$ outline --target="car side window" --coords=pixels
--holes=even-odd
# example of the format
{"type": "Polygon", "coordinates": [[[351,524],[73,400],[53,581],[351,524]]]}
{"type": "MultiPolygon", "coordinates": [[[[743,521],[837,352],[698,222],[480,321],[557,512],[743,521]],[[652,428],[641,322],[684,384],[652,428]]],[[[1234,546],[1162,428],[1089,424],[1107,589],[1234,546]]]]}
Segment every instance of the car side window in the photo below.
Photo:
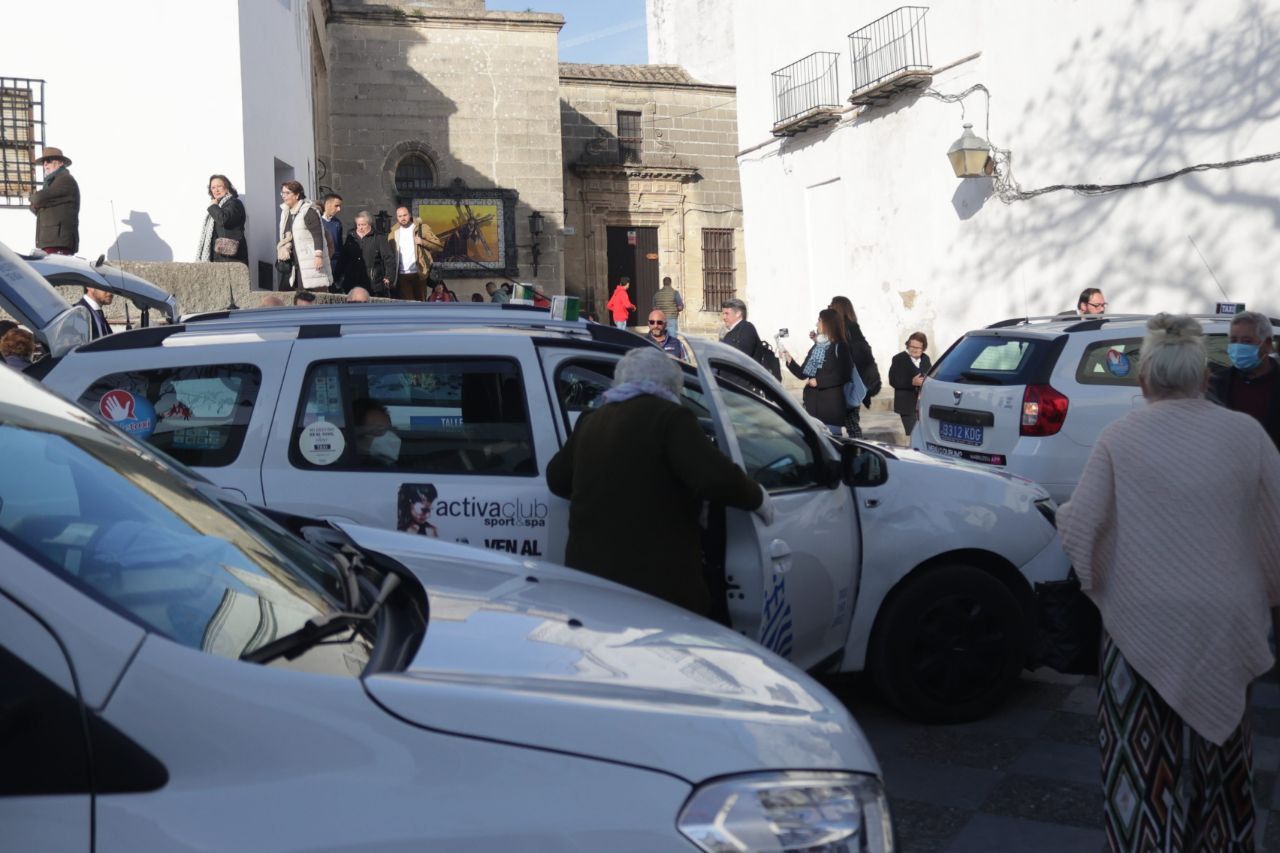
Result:
{"type": "Polygon", "coordinates": [[[261,371],[251,364],[222,364],[153,369],[110,374],[93,383],[79,398],[78,403],[138,438],[143,439],[184,464],[195,467],[219,467],[232,464],[239,455],[261,385],[261,371]]]}
{"type": "Polygon", "coordinates": [[[1076,370],[1076,379],[1080,384],[1091,385],[1120,386],[1137,387],[1138,364],[1142,339],[1137,338],[1093,342],[1086,347],[1076,370]]]}
{"type": "MultiPolygon", "coordinates": [[[[556,372],[554,383],[556,395],[566,427],[571,432],[582,414],[603,405],[603,394],[611,387],[616,360],[574,360],[560,366],[556,372]]],[[[694,376],[688,374],[681,395],[682,405],[694,413],[710,436],[714,438],[714,426],[711,421],[710,408],[694,376]]]]}
{"type": "Polygon", "coordinates": [[[772,388],[764,387],[750,375],[726,364],[713,362],[721,393],[740,449],[747,474],[770,492],[807,488],[823,485],[816,446],[817,439],[813,431],[792,408],[786,405],[772,388]]]}
{"type": "Polygon", "coordinates": [[[417,473],[536,476],[538,472],[523,380],[517,362],[507,359],[442,359],[418,358],[316,363],[308,372],[290,440],[290,463],[301,469],[417,473]]]}

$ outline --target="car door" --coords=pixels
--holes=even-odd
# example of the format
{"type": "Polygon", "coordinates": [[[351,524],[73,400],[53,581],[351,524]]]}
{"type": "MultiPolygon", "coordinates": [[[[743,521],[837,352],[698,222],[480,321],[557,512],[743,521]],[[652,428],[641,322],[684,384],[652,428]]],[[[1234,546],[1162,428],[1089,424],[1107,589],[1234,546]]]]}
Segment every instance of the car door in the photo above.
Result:
{"type": "Polygon", "coordinates": [[[92,789],[82,701],[71,668],[60,643],[50,630],[9,596],[0,591],[0,765],[7,769],[0,777],[0,850],[91,850],[92,789]]]}
{"type": "Polygon", "coordinates": [[[774,521],[767,526],[756,514],[728,509],[726,516],[726,579],[730,584],[730,612],[733,626],[806,670],[839,661],[848,631],[860,577],[860,532],[853,490],[837,481],[838,457],[828,437],[820,436],[812,422],[771,376],[721,345],[697,341],[698,370],[720,437],[719,447],[769,492],[774,508],[774,521]]]}
{"type": "Polygon", "coordinates": [[[542,471],[559,446],[531,342],[524,335],[395,333],[383,333],[299,340],[292,350],[262,470],[265,505],[274,509],[394,529],[539,559],[562,559],[568,506],[549,497],[542,471]]]}

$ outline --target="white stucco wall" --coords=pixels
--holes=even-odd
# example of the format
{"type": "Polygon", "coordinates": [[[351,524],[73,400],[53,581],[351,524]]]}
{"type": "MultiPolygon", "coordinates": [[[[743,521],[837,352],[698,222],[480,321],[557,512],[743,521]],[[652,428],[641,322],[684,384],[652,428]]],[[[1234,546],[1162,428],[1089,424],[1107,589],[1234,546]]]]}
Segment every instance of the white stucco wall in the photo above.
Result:
{"type": "MultiPolygon", "coordinates": [[[[1102,286],[1113,311],[1205,311],[1224,298],[1187,238],[1193,238],[1232,299],[1275,314],[1280,311],[1280,290],[1271,282],[1280,259],[1280,161],[1197,173],[1155,186],[1086,199],[1064,191],[1006,205],[990,194],[989,180],[956,180],[944,156],[961,131],[961,107],[908,95],[827,129],[772,141],[771,72],[818,49],[840,52],[841,90],[850,90],[847,34],[896,7],[897,3],[793,0],[785,16],[761,0],[721,0],[707,18],[735,17],[739,127],[751,317],[764,332],[788,325],[795,336],[837,292],[852,298],[883,369],[911,330],[928,332],[935,355],[967,329],[1023,313],[1046,314],[1071,308],[1083,287],[1102,286]]],[[[934,77],[935,90],[955,94],[978,82],[991,89],[990,139],[1013,152],[1014,173],[1023,190],[1061,183],[1119,183],[1157,176],[1192,165],[1280,151],[1280,88],[1271,83],[1280,67],[1280,6],[1237,0],[1215,4],[1120,4],[1098,0],[1031,4],[1014,0],[954,0],[931,9],[926,19],[931,63],[938,68],[981,50],[981,56],[934,77]]],[[[987,107],[982,93],[963,102],[978,134],[986,135],[987,107]]]]}
{"type": "MultiPolygon", "coordinates": [[[[199,5],[169,2],[66,0],[60,4],[60,45],[56,53],[39,37],[10,40],[0,63],[0,74],[46,80],[46,141],[69,155],[82,194],[80,255],[91,258],[103,253],[127,260],[194,261],[208,200],[206,189],[209,174],[225,173],[241,192],[248,210],[251,261],[271,259],[274,248],[278,197],[274,177],[274,158],[290,163],[310,195],[316,190],[310,73],[311,30],[308,0],[209,0],[199,5]]],[[[0,208],[0,241],[23,252],[34,246],[35,218],[27,209],[0,208]]]]}
{"type": "Polygon", "coordinates": [[[702,82],[723,85],[735,84],[734,21],[725,8],[733,4],[719,0],[646,0],[648,62],[652,64],[683,64],[693,77],[702,82]]]}

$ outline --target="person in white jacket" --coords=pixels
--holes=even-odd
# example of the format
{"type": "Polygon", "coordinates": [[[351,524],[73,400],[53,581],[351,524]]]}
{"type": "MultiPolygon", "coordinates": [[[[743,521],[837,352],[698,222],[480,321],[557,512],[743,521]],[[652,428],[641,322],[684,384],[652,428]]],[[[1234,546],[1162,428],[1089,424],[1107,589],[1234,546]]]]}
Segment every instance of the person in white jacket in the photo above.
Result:
{"type": "Polygon", "coordinates": [[[332,284],[332,274],[324,229],[318,209],[307,198],[300,182],[290,180],[281,184],[281,211],[277,259],[281,274],[282,289],[315,291],[329,289],[332,284]]]}

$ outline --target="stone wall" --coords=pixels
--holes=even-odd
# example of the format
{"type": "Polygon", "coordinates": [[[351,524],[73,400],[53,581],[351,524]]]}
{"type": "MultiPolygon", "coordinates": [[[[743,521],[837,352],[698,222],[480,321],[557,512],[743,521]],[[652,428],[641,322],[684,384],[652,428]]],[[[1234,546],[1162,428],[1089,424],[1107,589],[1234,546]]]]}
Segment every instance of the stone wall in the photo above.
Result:
{"type": "MultiPolygon", "coordinates": [[[[735,254],[735,288],[739,296],[746,291],[745,256],[742,238],[742,207],[736,158],[737,128],[734,88],[699,83],[678,66],[599,66],[562,64],[560,85],[564,167],[566,222],[576,233],[565,237],[565,291],[583,296],[599,313],[613,283],[607,280],[606,228],[627,225],[658,228],[660,276],[670,276],[686,303],[680,331],[711,334],[720,330],[719,299],[704,299],[702,239],[703,228],[732,229],[735,254]],[[643,131],[641,163],[620,165],[617,146],[617,111],[640,111],[643,131]]],[[[642,323],[647,305],[636,316],[642,323]]]]}
{"type": "MultiPolygon", "coordinates": [[[[564,18],[548,13],[486,11],[476,2],[381,3],[335,0],[327,31],[330,48],[330,121],[329,184],[344,197],[343,221],[349,223],[359,210],[395,212],[394,172],[401,158],[412,151],[426,159],[433,169],[435,186],[446,187],[459,180],[472,190],[502,188],[519,193],[513,215],[521,281],[534,281],[548,294],[564,292],[559,242],[563,208],[558,97],[557,35],[564,18]],[[537,276],[533,274],[529,215],[540,211],[545,223],[537,276]]],[[[483,286],[485,278],[446,278],[462,299],[483,286]]]]}

